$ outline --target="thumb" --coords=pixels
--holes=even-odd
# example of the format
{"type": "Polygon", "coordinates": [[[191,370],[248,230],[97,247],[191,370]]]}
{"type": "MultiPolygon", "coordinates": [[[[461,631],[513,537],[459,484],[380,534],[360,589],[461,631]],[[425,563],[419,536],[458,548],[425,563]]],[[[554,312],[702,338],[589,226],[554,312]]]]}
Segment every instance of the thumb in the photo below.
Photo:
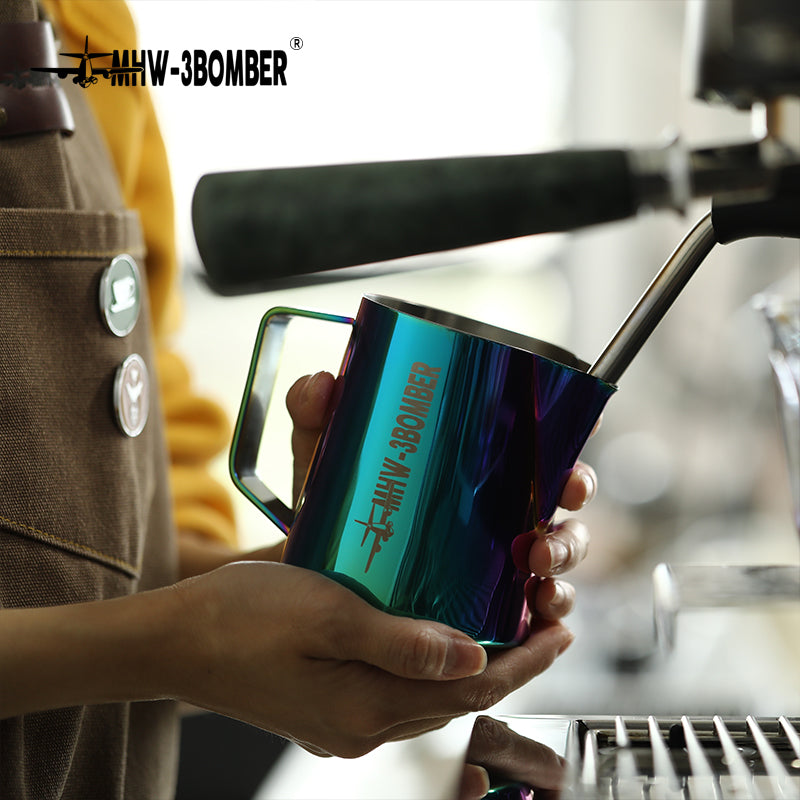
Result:
{"type": "Polygon", "coordinates": [[[327,372],[319,372],[313,375],[307,375],[297,380],[287,392],[286,405],[291,417],[295,429],[317,437],[327,422],[328,411],[335,382],[333,375],[327,372]]]}
{"type": "Polygon", "coordinates": [[[394,616],[380,611],[364,603],[362,619],[351,618],[350,635],[339,640],[343,650],[340,654],[342,658],[359,660],[377,667],[400,677],[413,679],[442,680],[463,678],[479,674],[487,667],[487,654],[483,647],[466,635],[439,623],[394,616]]]}
{"type": "Polygon", "coordinates": [[[293,487],[293,500],[296,501],[310,465],[319,437],[330,415],[330,407],[335,381],[331,373],[321,372],[311,376],[305,376],[294,383],[287,393],[286,404],[293,423],[291,440],[294,462],[293,487]]]}

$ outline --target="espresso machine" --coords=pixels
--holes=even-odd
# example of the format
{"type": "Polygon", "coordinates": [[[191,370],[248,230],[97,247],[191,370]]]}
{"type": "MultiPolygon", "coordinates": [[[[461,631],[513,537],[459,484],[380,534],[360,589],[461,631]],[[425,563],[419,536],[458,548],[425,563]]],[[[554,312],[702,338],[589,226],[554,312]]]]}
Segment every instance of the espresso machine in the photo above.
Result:
{"type": "MultiPolygon", "coordinates": [[[[615,385],[712,249],[756,237],[800,237],[800,144],[785,113],[784,98],[800,98],[800,10],[794,0],[708,0],[691,4],[687,48],[695,98],[751,113],[754,137],[741,143],[693,148],[676,137],[666,145],[645,149],[578,150],[510,156],[440,159],[205,175],[196,188],[193,209],[196,239],[210,285],[222,294],[260,291],[293,277],[534,234],[577,229],[631,217],[643,208],[683,214],[692,201],[708,197],[710,208],[677,247],[593,365],[590,372],[615,385]]],[[[494,783],[489,796],[510,800],[549,796],[568,798],[800,798],[800,721],[796,716],[729,716],[723,708],[718,715],[501,716],[487,738],[485,721],[475,726],[472,746],[491,764],[481,748],[488,737],[526,758],[537,758],[528,742],[538,742],[565,759],[558,787],[537,786],[523,777],[536,770],[489,771],[494,783]]],[[[680,616],[689,609],[778,600],[800,603],[800,570],[795,566],[758,565],[734,570],[670,563],[657,566],[653,579],[653,607],[658,643],[668,649],[674,642],[680,616]]],[[[797,465],[800,387],[797,307],[766,296],[759,302],[773,333],[773,362],[789,465],[797,465]]],[[[791,479],[796,492],[800,476],[795,470],[791,479]]],[[[800,263],[794,289],[800,294],[800,263]]]]}

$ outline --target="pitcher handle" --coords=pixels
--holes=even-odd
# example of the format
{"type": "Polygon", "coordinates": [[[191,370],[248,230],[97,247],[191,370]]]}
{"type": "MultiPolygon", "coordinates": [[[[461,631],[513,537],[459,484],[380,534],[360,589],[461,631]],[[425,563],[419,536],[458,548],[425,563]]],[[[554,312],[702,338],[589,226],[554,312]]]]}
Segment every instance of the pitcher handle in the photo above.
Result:
{"type": "Polygon", "coordinates": [[[257,459],[274,390],[288,326],[293,317],[303,317],[328,322],[353,325],[354,318],[293,308],[276,307],[268,311],[261,320],[232,442],[229,463],[230,474],[235,485],[252,502],[286,535],[294,518],[295,512],[278,498],[274,492],[263,482],[257,472],[257,459]]]}

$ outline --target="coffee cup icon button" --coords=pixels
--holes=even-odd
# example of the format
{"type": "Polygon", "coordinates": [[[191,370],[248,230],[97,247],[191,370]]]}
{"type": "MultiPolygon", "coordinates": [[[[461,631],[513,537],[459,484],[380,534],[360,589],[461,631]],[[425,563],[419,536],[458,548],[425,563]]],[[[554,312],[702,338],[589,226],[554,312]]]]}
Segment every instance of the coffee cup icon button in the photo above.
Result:
{"type": "Polygon", "coordinates": [[[99,296],[100,312],[106,327],[113,335],[120,337],[127,336],[134,328],[138,319],[141,302],[141,279],[137,263],[130,255],[122,254],[113,259],[103,273],[100,281],[99,296]]]}

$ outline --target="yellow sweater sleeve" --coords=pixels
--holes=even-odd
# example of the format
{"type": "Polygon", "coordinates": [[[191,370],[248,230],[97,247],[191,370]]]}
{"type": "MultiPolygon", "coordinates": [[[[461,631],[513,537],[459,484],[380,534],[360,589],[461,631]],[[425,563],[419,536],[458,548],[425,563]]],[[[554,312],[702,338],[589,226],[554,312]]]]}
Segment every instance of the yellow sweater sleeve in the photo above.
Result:
{"type": "MultiPolygon", "coordinates": [[[[194,393],[189,372],[181,358],[167,348],[168,338],[178,325],[180,310],[175,284],[178,274],[172,189],[165,149],[149,92],[145,86],[113,87],[109,81],[100,81],[87,90],[87,96],[105,138],[117,171],[125,204],[140,213],[147,249],[146,270],[158,362],[157,366],[166,425],[175,520],[178,530],[188,530],[233,544],[236,538],[233,508],[228,491],[210,476],[207,464],[223,450],[229,438],[229,424],[220,406],[194,393]]],[[[98,53],[137,49],[135,24],[124,0],[44,0],[43,4],[60,37],[63,50],[80,51],[88,34],[90,49],[98,53]]]]}

